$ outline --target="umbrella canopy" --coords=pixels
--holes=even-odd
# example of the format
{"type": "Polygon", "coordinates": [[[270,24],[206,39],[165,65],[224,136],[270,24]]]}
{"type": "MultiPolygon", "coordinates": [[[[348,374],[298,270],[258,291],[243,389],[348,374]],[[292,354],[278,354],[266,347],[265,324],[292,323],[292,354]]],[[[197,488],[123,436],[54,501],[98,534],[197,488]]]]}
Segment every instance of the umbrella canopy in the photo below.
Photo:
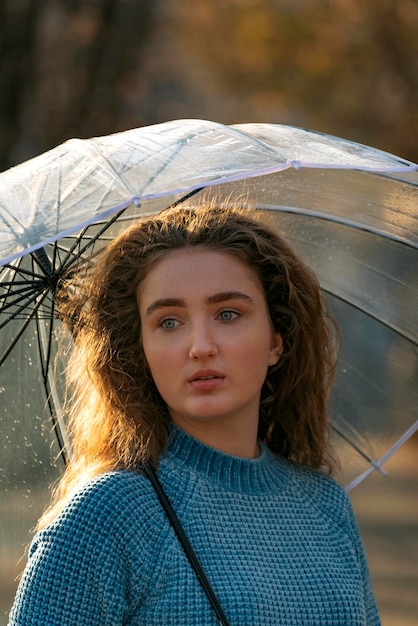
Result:
{"type": "Polygon", "coordinates": [[[343,464],[340,479],[348,489],[375,469],[382,471],[382,463],[417,429],[418,399],[417,329],[418,291],[418,166],[395,156],[334,137],[286,126],[259,124],[228,126],[201,120],[181,120],[88,140],[73,139],[0,175],[0,432],[3,444],[0,450],[0,481],[3,494],[1,517],[0,562],[8,577],[26,536],[46,501],[46,486],[63,468],[56,457],[67,455],[65,418],[61,413],[65,348],[56,359],[60,323],[55,310],[54,296],[57,283],[71,265],[91,256],[134,220],[190,197],[197,204],[210,193],[223,202],[239,203],[257,208],[265,219],[283,235],[317,274],[342,334],[342,352],[330,409],[336,449],[343,464]]]}

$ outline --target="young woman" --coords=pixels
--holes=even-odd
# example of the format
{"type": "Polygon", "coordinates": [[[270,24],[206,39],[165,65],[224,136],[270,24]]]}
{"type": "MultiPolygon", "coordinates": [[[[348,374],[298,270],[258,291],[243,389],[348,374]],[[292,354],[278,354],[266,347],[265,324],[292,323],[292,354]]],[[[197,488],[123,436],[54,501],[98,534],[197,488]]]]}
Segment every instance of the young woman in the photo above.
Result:
{"type": "Polygon", "coordinates": [[[154,469],[199,559],[231,625],[376,626],[379,622],[364,553],[348,498],[330,475],[326,402],[336,360],[332,328],[316,278],[281,238],[246,212],[203,205],[198,208],[176,208],[143,220],[112,242],[92,269],[63,292],[61,314],[69,321],[76,342],[70,374],[75,396],[71,411],[72,458],[51,507],[41,521],[9,620],[12,626],[68,626],[212,625],[220,623],[170,524],[148,477],[138,470],[146,463],[154,469]]]}

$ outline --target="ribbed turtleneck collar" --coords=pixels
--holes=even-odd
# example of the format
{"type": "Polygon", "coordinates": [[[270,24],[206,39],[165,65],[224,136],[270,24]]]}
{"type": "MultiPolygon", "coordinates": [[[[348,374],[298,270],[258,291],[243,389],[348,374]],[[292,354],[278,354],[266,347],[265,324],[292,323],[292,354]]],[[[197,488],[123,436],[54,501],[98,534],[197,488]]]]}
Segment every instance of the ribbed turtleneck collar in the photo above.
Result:
{"type": "Polygon", "coordinates": [[[228,455],[204,444],[200,441],[192,437],[173,424],[170,436],[168,448],[160,459],[161,463],[179,471],[189,471],[199,475],[202,479],[216,487],[229,491],[252,495],[260,495],[264,493],[281,491],[289,480],[288,462],[272,453],[266,446],[260,444],[261,455],[254,459],[249,459],[228,455]]]}

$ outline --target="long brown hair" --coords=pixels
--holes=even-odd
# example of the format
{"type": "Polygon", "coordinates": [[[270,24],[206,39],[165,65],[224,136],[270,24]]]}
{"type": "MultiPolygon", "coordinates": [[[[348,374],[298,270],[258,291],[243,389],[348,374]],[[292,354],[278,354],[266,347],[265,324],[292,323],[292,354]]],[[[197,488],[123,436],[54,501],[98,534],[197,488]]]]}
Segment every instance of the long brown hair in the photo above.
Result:
{"type": "Polygon", "coordinates": [[[198,246],[235,255],[256,272],[263,287],[274,330],[282,335],[284,351],[278,363],[269,369],[261,394],[259,436],[272,451],[310,467],[331,467],[328,446],[327,398],[335,367],[335,333],[316,277],[280,236],[271,230],[249,211],[209,205],[169,209],[155,216],[141,220],[115,239],[100,256],[92,269],[82,270],[62,287],[60,311],[62,316],[68,322],[76,342],[69,370],[69,380],[72,390],[69,433],[72,444],[72,458],[60,484],[53,507],[40,523],[46,523],[80,483],[106,470],[132,467],[147,461],[155,465],[167,444],[170,422],[168,411],[151,377],[141,345],[141,329],[136,297],[137,290],[152,265],[175,249],[198,246]]]}

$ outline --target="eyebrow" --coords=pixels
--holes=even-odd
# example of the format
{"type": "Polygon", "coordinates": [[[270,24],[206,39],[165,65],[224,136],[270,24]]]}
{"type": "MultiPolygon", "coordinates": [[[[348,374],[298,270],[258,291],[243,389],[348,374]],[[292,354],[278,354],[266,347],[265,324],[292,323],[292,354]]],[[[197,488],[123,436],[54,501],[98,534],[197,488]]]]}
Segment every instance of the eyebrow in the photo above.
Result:
{"type": "MultiPolygon", "coordinates": [[[[254,303],[253,299],[248,295],[238,291],[228,291],[226,292],[221,292],[208,297],[206,301],[209,304],[216,304],[231,300],[241,300],[251,304],[254,303]]],[[[164,308],[175,307],[186,308],[186,303],[183,299],[175,298],[162,298],[156,300],[149,305],[146,310],[146,315],[150,315],[156,310],[164,308]]]]}
{"type": "Polygon", "coordinates": [[[221,292],[212,296],[207,299],[208,304],[219,303],[230,300],[240,300],[245,301],[249,303],[254,303],[253,299],[248,295],[238,291],[229,291],[225,292],[221,292]]]}
{"type": "Polygon", "coordinates": [[[149,305],[146,310],[146,315],[150,315],[155,311],[162,308],[173,307],[185,307],[186,305],[185,301],[181,299],[173,298],[162,298],[156,300],[149,305]]]}

